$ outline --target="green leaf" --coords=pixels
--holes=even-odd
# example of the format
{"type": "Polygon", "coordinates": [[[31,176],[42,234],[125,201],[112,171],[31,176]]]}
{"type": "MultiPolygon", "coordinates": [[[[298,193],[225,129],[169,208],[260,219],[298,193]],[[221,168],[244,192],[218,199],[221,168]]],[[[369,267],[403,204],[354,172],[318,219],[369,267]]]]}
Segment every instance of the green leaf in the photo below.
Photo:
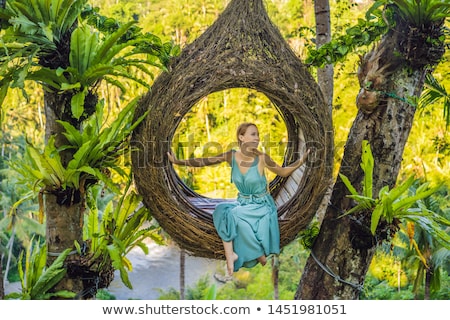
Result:
{"type": "Polygon", "coordinates": [[[217,295],[217,288],[216,284],[214,284],[210,286],[207,291],[204,299],[207,300],[215,300],[217,295]]]}
{"type": "MultiPolygon", "coordinates": [[[[59,297],[65,299],[72,299],[76,297],[77,295],[76,293],[71,291],[65,290],[61,290],[51,294],[52,297],[59,297]]],[[[47,298],[46,300],[48,300],[47,298]]]]}
{"type": "Polygon", "coordinates": [[[347,54],[349,50],[349,47],[345,46],[339,46],[338,48],[338,52],[343,56],[347,54]]]}
{"type": "Polygon", "coordinates": [[[363,190],[363,194],[367,197],[373,197],[372,191],[373,185],[373,175],[374,161],[370,145],[367,140],[363,140],[362,145],[361,167],[364,171],[363,190]]]}
{"type": "Polygon", "coordinates": [[[372,213],[371,220],[371,224],[370,229],[373,235],[375,235],[376,231],[376,229],[381,218],[382,214],[383,207],[379,206],[376,206],[372,213]]]}
{"type": "Polygon", "coordinates": [[[132,289],[133,288],[128,276],[128,272],[125,269],[122,263],[122,258],[120,252],[116,246],[112,244],[107,246],[107,249],[110,257],[112,261],[112,264],[115,270],[119,270],[121,279],[124,284],[130,289],[132,289]]]}
{"type": "Polygon", "coordinates": [[[78,72],[78,74],[83,75],[93,62],[97,49],[99,45],[99,40],[98,33],[90,29],[86,26],[82,26],[75,29],[71,36],[71,47],[69,56],[69,60],[71,67],[75,68],[78,72]]]}
{"type": "Polygon", "coordinates": [[[71,249],[66,249],[58,256],[52,264],[42,274],[34,286],[31,292],[31,296],[37,296],[43,293],[45,293],[56,285],[63,278],[67,271],[64,267],[63,263],[71,251],[71,249]]]}
{"type": "Polygon", "coordinates": [[[79,131],[72,125],[68,122],[57,120],[56,122],[63,126],[65,130],[64,135],[72,146],[76,147],[80,147],[82,145],[83,141],[82,137],[79,131]]]}
{"type": "Polygon", "coordinates": [[[68,83],[64,81],[63,81],[60,86],[60,89],[63,91],[76,91],[76,90],[81,88],[81,84],[80,82],[72,83],[68,83]]]}
{"type": "Polygon", "coordinates": [[[389,192],[390,197],[394,200],[398,200],[404,193],[408,191],[408,190],[413,184],[415,180],[414,176],[412,175],[405,181],[391,189],[389,192]]]}
{"type": "Polygon", "coordinates": [[[346,176],[340,173],[339,172],[339,176],[349,191],[352,195],[358,195],[358,193],[349,180],[346,176]]]}
{"type": "Polygon", "coordinates": [[[123,35],[129,30],[132,25],[136,24],[136,21],[131,21],[121,26],[116,32],[114,32],[111,36],[107,37],[98,50],[93,63],[97,64],[103,61],[111,61],[114,56],[118,54],[118,49],[113,49],[113,46],[115,46],[122,35],[123,35]]]}
{"type": "Polygon", "coordinates": [[[71,100],[71,110],[72,114],[75,119],[79,119],[82,115],[84,112],[84,107],[85,99],[87,92],[86,88],[85,90],[79,92],[74,95],[73,96],[71,100]]]}
{"type": "MultiPolygon", "coordinates": [[[[405,210],[405,209],[409,208],[415,203],[419,200],[423,199],[435,193],[440,189],[441,185],[436,186],[436,187],[425,190],[417,190],[415,195],[407,197],[396,202],[393,206],[395,211],[399,211],[401,209],[405,210]]],[[[425,184],[426,187],[428,187],[428,184],[425,184]]]]}
{"type": "Polygon", "coordinates": [[[434,239],[442,246],[448,250],[450,250],[450,235],[446,230],[442,228],[440,223],[435,219],[431,219],[427,217],[423,217],[415,215],[408,215],[403,217],[419,225],[427,234],[431,235],[433,239],[434,239]]]}
{"type": "Polygon", "coordinates": [[[358,203],[358,204],[338,217],[338,218],[357,212],[368,210],[372,210],[376,205],[376,200],[369,198],[361,196],[354,196],[350,195],[352,196],[347,196],[354,199],[359,202],[358,203]]]}

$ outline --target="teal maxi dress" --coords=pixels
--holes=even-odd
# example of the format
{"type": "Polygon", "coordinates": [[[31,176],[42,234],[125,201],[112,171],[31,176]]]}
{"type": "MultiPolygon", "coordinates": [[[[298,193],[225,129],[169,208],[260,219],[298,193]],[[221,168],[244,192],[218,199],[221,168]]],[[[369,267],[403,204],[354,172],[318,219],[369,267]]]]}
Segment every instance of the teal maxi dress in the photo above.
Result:
{"type": "Polygon", "coordinates": [[[231,176],[231,180],[236,186],[239,192],[236,202],[227,202],[218,204],[213,213],[213,217],[214,225],[221,239],[227,242],[233,240],[233,250],[238,255],[238,259],[234,263],[234,271],[238,271],[241,267],[252,268],[258,263],[257,259],[263,255],[267,256],[271,254],[279,254],[280,250],[280,238],[276,204],[271,195],[267,191],[267,181],[265,175],[261,175],[258,170],[259,157],[256,157],[252,165],[245,174],[242,174],[235,160],[235,152],[233,150],[231,176]]]}

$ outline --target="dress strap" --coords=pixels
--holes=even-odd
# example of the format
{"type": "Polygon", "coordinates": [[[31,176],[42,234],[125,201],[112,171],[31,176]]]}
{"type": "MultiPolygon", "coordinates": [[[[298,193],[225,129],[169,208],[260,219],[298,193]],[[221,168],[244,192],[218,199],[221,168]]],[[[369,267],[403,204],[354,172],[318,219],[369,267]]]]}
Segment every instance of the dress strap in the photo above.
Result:
{"type": "Polygon", "coordinates": [[[232,149],[232,153],[231,168],[230,182],[233,183],[233,171],[235,168],[235,154],[236,150],[232,149]]]}

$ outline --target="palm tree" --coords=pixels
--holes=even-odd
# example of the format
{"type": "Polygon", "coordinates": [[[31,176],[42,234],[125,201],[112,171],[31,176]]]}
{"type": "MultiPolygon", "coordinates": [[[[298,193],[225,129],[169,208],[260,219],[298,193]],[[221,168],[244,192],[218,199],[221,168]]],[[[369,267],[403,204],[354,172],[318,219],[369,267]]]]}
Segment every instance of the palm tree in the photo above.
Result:
{"type": "MultiPolygon", "coordinates": [[[[384,5],[383,17],[387,20],[388,30],[376,47],[362,58],[358,74],[361,88],[357,98],[358,113],[349,134],[339,172],[348,178],[352,185],[361,190],[364,175],[359,165],[362,152],[362,141],[366,139],[373,148],[376,166],[373,173],[374,181],[373,193],[377,194],[384,187],[392,188],[396,182],[400,167],[403,152],[412,124],[416,108],[414,101],[421,94],[426,76],[437,64],[445,51],[444,40],[444,20],[450,13],[450,2],[437,0],[389,0],[376,2],[375,6],[384,5]]],[[[357,299],[363,286],[365,276],[377,245],[396,232],[398,222],[386,223],[377,228],[375,236],[370,232],[370,211],[355,217],[350,215],[337,218],[356,204],[347,197],[348,192],[342,179],[338,178],[334,186],[330,202],[327,209],[320,232],[312,248],[313,253],[308,260],[295,297],[297,299],[357,299]]]]}
{"type": "MultiPolygon", "coordinates": [[[[137,70],[152,77],[151,67],[164,69],[174,47],[169,43],[165,44],[156,36],[142,33],[134,21],[123,24],[113,19],[100,16],[95,9],[89,6],[86,0],[6,0],[5,9],[0,9],[0,21],[3,45],[0,49],[0,102],[4,101],[9,87],[25,88],[28,81],[38,82],[44,90],[44,102],[46,121],[46,140],[48,148],[45,158],[45,166],[38,167],[48,179],[37,179],[41,184],[40,193],[45,211],[47,232],[48,264],[52,263],[58,255],[68,248],[73,248],[74,243],[83,243],[83,212],[86,190],[100,181],[113,185],[108,177],[108,165],[119,169],[114,163],[126,148],[126,135],[120,137],[114,146],[104,143],[99,151],[106,161],[99,160],[78,168],[75,175],[70,167],[74,162],[77,153],[82,147],[76,144],[76,139],[68,139],[68,129],[79,131],[82,136],[84,122],[99,112],[103,112],[99,106],[98,88],[104,82],[125,91],[126,87],[119,79],[128,79],[148,87],[149,83],[132,73],[137,70]],[[56,169],[59,174],[56,181],[52,174],[56,169]],[[70,176],[63,175],[70,172],[70,176]]],[[[67,276],[58,286],[57,290],[69,290],[79,293],[85,290],[82,279],[77,275],[87,268],[79,255],[69,255],[67,276]]],[[[123,121],[132,121],[133,108],[128,108],[128,115],[123,115],[123,121]]],[[[128,130],[125,122],[120,129],[128,130]]],[[[115,134],[119,138],[118,130],[115,134]]]]}

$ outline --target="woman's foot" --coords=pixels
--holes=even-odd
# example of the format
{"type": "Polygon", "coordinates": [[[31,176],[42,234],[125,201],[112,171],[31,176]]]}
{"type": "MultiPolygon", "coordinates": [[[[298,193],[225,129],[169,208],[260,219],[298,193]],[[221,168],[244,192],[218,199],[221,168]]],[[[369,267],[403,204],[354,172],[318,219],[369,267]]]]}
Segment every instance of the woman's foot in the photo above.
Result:
{"type": "Polygon", "coordinates": [[[233,276],[226,275],[215,273],[214,276],[215,279],[220,282],[225,283],[226,283],[233,280],[233,276]]]}
{"type": "Polygon", "coordinates": [[[266,256],[264,255],[263,255],[256,260],[263,266],[265,266],[265,265],[267,262],[266,256]]]}
{"type": "Polygon", "coordinates": [[[227,267],[227,271],[229,276],[232,276],[234,271],[234,263],[238,258],[238,256],[234,251],[231,256],[232,257],[226,257],[227,267]]]}

